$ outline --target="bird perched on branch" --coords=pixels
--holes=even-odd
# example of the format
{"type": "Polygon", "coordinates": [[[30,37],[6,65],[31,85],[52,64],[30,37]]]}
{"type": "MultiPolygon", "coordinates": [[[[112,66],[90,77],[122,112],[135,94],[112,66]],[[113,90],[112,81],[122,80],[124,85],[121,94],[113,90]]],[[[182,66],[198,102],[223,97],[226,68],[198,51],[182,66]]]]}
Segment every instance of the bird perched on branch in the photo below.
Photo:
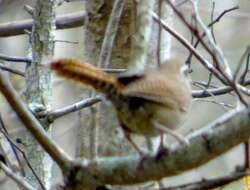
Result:
{"type": "MultiPolygon", "coordinates": [[[[191,105],[191,91],[188,81],[181,68],[181,64],[176,60],[172,59],[165,62],[158,69],[146,71],[142,73],[126,74],[117,77],[107,73],[96,67],[90,64],[82,62],[78,60],[69,58],[63,58],[53,61],[50,65],[51,69],[55,71],[59,75],[65,78],[73,80],[92,87],[96,90],[104,94],[113,104],[116,109],[117,115],[121,126],[127,138],[137,150],[138,152],[142,154],[142,152],[138,146],[131,140],[130,134],[138,134],[152,137],[160,135],[163,140],[163,134],[167,133],[172,135],[179,141],[186,144],[187,140],[173,130],[180,125],[184,119],[191,105]]],[[[163,146],[163,142],[161,139],[161,147],[163,146]]]]}

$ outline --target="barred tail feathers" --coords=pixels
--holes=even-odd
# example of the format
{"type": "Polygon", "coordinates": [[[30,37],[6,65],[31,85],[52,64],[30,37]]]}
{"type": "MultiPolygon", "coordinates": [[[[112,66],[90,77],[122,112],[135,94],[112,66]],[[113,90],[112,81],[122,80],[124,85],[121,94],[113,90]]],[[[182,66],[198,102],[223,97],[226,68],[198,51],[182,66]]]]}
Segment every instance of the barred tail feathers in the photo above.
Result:
{"type": "Polygon", "coordinates": [[[119,86],[119,83],[115,77],[111,75],[106,73],[100,69],[90,64],[81,62],[79,60],[67,58],[63,58],[54,61],[50,64],[50,68],[53,70],[59,75],[65,78],[82,83],[88,85],[92,87],[98,91],[105,93],[110,93],[118,90],[119,86]]]}

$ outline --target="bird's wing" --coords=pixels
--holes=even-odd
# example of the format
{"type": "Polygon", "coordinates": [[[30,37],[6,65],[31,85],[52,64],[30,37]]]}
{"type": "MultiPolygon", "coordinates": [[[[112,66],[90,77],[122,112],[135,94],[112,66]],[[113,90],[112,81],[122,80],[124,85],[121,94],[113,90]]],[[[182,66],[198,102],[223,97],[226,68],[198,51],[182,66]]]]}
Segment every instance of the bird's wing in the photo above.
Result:
{"type": "Polygon", "coordinates": [[[145,77],[145,73],[141,72],[142,73],[128,73],[122,74],[118,76],[117,77],[118,82],[119,82],[124,85],[128,85],[129,83],[134,82],[137,80],[141,79],[145,77]]]}
{"type": "MultiPolygon", "coordinates": [[[[154,77],[149,76],[144,78],[143,80],[138,80],[128,85],[123,89],[122,94],[126,95],[127,96],[132,96],[156,102],[156,103],[163,104],[166,106],[173,107],[185,110],[187,106],[191,100],[190,91],[188,87],[182,79],[178,79],[176,78],[163,76],[159,75],[154,77]]],[[[184,78],[183,78],[184,81],[186,79],[184,78]]]]}

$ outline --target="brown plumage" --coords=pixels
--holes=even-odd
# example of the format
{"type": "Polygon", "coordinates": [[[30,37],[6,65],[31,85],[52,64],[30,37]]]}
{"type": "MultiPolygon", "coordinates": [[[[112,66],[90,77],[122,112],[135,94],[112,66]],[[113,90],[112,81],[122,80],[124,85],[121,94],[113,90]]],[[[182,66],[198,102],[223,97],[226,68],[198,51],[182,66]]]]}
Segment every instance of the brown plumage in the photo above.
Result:
{"type": "Polygon", "coordinates": [[[187,79],[181,71],[181,66],[179,62],[175,60],[168,60],[158,69],[141,73],[131,74],[127,74],[116,77],[107,73],[96,67],[86,63],[83,63],[74,59],[60,59],[51,63],[51,69],[61,76],[91,86],[95,89],[105,94],[109,100],[113,103],[116,108],[118,118],[126,134],[135,133],[150,136],[156,136],[162,134],[163,130],[155,126],[157,123],[164,126],[169,129],[173,129],[181,124],[191,104],[191,91],[187,79]]]}
{"type": "Polygon", "coordinates": [[[105,93],[107,89],[118,89],[119,85],[117,80],[115,77],[104,72],[100,69],[92,65],[87,63],[83,63],[76,59],[68,58],[62,58],[64,59],[59,59],[55,61],[50,64],[51,69],[55,71],[59,75],[71,80],[75,81],[91,86],[97,90],[101,92],[105,93]]]}

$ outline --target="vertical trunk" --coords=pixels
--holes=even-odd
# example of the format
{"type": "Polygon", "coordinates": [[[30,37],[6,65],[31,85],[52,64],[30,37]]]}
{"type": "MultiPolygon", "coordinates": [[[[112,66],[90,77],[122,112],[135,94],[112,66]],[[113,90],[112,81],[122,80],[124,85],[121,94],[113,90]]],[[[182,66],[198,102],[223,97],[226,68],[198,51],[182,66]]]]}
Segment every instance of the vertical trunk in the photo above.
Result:
{"type": "Polygon", "coordinates": [[[155,1],[153,0],[138,0],[140,1],[135,1],[134,5],[135,7],[133,13],[133,20],[131,21],[133,28],[132,30],[133,34],[131,43],[132,46],[130,52],[130,60],[129,69],[133,71],[138,70],[144,70],[146,66],[147,62],[147,56],[148,50],[152,29],[152,17],[150,13],[154,11],[154,7],[155,1]]]}
{"type": "MultiPolygon", "coordinates": [[[[34,24],[32,30],[30,38],[32,63],[27,65],[26,70],[26,100],[30,109],[34,112],[44,111],[50,109],[51,99],[52,94],[51,73],[47,66],[43,65],[53,58],[54,50],[54,38],[53,31],[55,28],[55,1],[51,0],[37,0],[33,14],[34,24]]],[[[23,143],[27,150],[28,157],[33,167],[40,178],[45,185],[49,188],[50,183],[51,171],[52,162],[48,156],[37,143],[28,133],[23,139],[23,143]]],[[[37,181],[34,176],[28,168],[26,171],[26,176],[29,182],[35,187],[37,187],[37,181]]],[[[50,134],[49,124],[43,123],[44,129],[50,134]]]]}
{"type": "MultiPolygon", "coordinates": [[[[89,111],[87,110],[82,111],[82,115],[85,125],[79,128],[79,135],[83,134],[80,138],[77,153],[80,156],[89,157],[94,154],[90,148],[93,147],[94,142],[90,142],[93,140],[93,126],[97,125],[99,131],[98,138],[101,143],[98,147],[98,155],[103,156],[115,155],[116,154],[125,155],[130,147],[124,139],[119,127],[113,107],[109,104],[100,104],[101,109],[97,114],[95,108],[91,108],[93,117],[85,116],[83,112],[87,113],[89,111]],[[125,147],[120,145],[125,143],[125,147]]],[[[103,39],[105,34],[106,25],[107,25],[110,14],[112,10],[114,1],[108,0],[100,0],[98,1],[86,1],[85,7],[89,14],[84,29],[84,61],[87,61],[93,64],[97,64],[103,39]]],[[[131,11],[132,4],[127,2],[123,10],[120,22],[119,30],[115,40],[110,63],[109,62],[109,67],[116,68],[126,68],[129,58],[131,33],[130,29],[131,11]]]]}

